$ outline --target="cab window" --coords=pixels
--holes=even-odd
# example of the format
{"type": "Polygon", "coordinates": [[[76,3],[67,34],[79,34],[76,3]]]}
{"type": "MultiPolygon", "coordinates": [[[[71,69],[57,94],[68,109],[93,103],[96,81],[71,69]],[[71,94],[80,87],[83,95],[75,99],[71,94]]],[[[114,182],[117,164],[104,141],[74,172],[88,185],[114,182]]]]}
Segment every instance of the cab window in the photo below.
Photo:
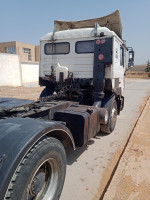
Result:
{"type": "Polygon", "coordinates": [[[44,47],[44,51],[46,55],[62,54],[68,54],[70,51],[70,44],[67,42],[64,42],[60,43],[46,43],[44,47]]]}
{"type": "Polygon", "coordinates": [[[120,50],[120,65],[123,66],[124,66],[124,49],[121,45],[120,50]]]}
{"type": "Polygon", "coordinates": [[[76,42],[75,47],[75,51],[77,54],[90,53],[94,53],[94,40],[89,40],[91,41],[80,41],[76,42]]]}

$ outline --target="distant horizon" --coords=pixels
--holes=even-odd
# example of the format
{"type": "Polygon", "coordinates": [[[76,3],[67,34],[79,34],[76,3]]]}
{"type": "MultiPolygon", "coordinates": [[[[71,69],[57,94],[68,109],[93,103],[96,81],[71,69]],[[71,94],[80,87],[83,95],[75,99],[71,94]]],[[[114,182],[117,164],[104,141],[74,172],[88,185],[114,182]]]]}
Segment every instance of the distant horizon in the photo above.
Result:
{"type": "Polygon", "coordinates": [[[104,1],[98,0],[92,0],[94,1],[87,0],[86,3],[82,1],[77,0],[70,3],[70,0],[66,0],[60,1],[55,2],[50,0],[40,1],[31,0],[30,2],[17,0],[13,1],[5,0],[1,0],[0,5],[0,22],[1,26],[0,37],[0,42],[16,41],[34,45],[37,46],[40,44],[40,38],[49,32],[53,32],[54,24],[54,20],[69,21],[76,21],[89,19],[101,17],[108,15],[117,10],[121,11],[120,12],[123,30],[123,39],[126,39],[127,45],[133,47],[135,54],[135,65],[147,64],[148,58],[150,61],[150,50],[149,46],[150,40],[150,26],[148,26],[150,17],[150,13],[149,11],[150,5],[150,1],[144,2],[140,0],[133,0],[131,1],[127,0],[123,2],[118,0],[113,1],[111,0],[104,1]]]}

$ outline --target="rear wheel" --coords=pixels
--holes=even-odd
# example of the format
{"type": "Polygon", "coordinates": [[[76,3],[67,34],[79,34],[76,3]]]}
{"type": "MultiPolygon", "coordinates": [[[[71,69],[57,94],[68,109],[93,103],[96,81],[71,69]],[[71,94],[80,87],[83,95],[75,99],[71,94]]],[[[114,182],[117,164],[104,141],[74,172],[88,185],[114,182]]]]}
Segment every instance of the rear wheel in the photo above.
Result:
{"type": "Polygon", "coordinates": [[[117,117],[117,104],[115,98],[115,96],[112,96],[111,98],[104,100],[103,105],[104,108],[108,108],[109,117],[108,119],[108,123],[105,125],[101,125],[101,131],[105,133],[112,133],[115,128],[117,117]]]}
{"type": "Polygon", "coordinates": [[[58,200],[60,196],[63,186],[65,177],[66,169],[66,159],[64,147],[62,145],[57,139],[53,138],[49,138],[47,137],[40,141],[30,150],[21,163],[18,167],[9,185],[6,195],[5,199],[18,200],[58,200]]]}

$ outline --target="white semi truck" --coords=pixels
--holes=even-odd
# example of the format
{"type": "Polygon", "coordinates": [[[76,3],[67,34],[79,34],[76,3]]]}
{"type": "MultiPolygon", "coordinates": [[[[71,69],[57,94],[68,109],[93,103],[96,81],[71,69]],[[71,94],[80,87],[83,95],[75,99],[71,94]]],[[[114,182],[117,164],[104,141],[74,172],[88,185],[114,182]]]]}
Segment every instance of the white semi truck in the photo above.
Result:
{"type": "Polygon", "coordinates": [[[40,69],[39,82],[41,86],[46,86],[40,96],[39,100],[35,102],[9,98],[0,98],[0,196],[0,200],[58,200],[61,194],[65,178],[66,166],[66,159],[65,148],[70,146],[75,150],[76,146],[83,146],[100,131],[107,133],[111,133],[115,127],[117,116],[123,108],[124,102],[123,92],[126,70],[133,65],[134,57],[133,49],[129,47],[129,62],[127,67],[126,62],[126,52],[128,49],[125,43],[121,38],[121,24],[119,10],[108,16],[101,18],[76,22],[66,22],[56,21],[54,31],[45,35],[41,40],[40,45],[40,69]]]}
{"type": "Polygon", "coordinates": [[[129,50],[130,54],[128,66],[126,63],[127,60],[126,55],[127,48],[124,40],[121,39],[121,23],[119,13],[118,11],[106,17],[105,20],[109,26],[114,27],[114,21],[117,20],[117,27],[114,28],[117,33],[105,27],[101,26],[96,22],[104,23],[104,19],[98,19],[76,22],[66,22],[56,21],[54,32],[49,33],[42,37],[40,43],[40,69],[39,82],[41,86],[45,85],[46,87],[40,97],[50,96],[54,92],[62,94],[64,99],[78,102],[82,105],[88,105],[97,107],[108,108],[109,114],[108,123],[101,126],[101,130],[106,133],[110,133],[114,130],[117,114],[119,114],[123,107],[124,103],[123,91],[125,86],[125,73],[129,66],[132,68],[134,53],[131,47],[129,50]],[[75,28],[69,30],[70,26],[75,28]]]}

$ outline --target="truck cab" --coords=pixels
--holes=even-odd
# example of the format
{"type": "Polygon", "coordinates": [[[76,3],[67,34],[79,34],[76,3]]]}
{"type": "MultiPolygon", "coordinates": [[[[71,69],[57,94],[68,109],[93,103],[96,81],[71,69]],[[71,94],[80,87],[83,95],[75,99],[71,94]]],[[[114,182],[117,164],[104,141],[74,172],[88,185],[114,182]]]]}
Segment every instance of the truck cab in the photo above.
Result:
{"type": "Polygon", "coordinates": [[[94,68],[93,66],[95,57],[93,56],[96,52],[95,47],[97,45],[99,49],[102,49],[98,56],[99,61],[104,63],[105,67],[105,83],[104,90],[107,91],[111,90],[122,95],[124,87],[125,72],[127,68],[126,61],[126,52],[127,48],[124,42],[118,37],[114,31],[112,31],[105,27],[99,27],[67,30],[49,33],[42,37],[40,43],[40,70],[39,81],[40,85],[44,85],[47,86],[51,83],[57,84],[60,80],[63,75],[63,83],[68,79],[69,75],[72,75],[74,80],[79,82],[85,86],[87,84],[93,86],[93,78],[94,68]],[[107,44],[110,39],[112,40],[107,46],[107,44]],[[52,75],[54,76],[52,80],[52,75]]]}

